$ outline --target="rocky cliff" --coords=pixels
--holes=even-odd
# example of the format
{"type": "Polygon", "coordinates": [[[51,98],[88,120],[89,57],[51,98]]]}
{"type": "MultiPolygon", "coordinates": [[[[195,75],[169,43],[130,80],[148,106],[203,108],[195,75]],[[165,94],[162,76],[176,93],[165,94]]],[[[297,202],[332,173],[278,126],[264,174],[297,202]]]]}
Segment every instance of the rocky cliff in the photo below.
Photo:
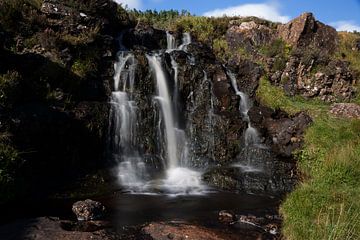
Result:
{"type": "MultiPolygon", "coordinates": [[[[112,87],[113,65],[119,45],[117,40],[120,36],[125,47],[134,52],[138,64],[135,86],[141,118],[139,137],[142,141],[141,152],[153,162],[158,161],[156,132],[152,127],[156,118],[152,98],[155,92],[145,53],[166,48],[166,29],[157,29],[145,22],[135,22],[131,15],[111,1],[67,1],[47,0],[43,2],[19,0],[13,3],[1,2],[2,21],[0,27],[1,62],[0,66],[2,93],[0,100],[1,136],[7,136],[2,145],[9,144],[20,153],[17,157],[21,163],[7,170],[12,179],[30,179],[35,175],[35,182],[45,179],[60,179],[76,177],[82,172],[105,166],[106,138],[108,133],[109,97],[112,87]]],[[[296,181],[296,170],[291,154],[302,145],[302,135],[312,119],[305,113],[289,115],[278,109],[271,109],[261,105],[256,94],[260,79],[265,77],[275,86],[282,87],[289,96],[301,95],[306,98],[315,98],[325,102],[349,101],[355,96],[357,75],[342,56],[338,57],[339,40],[337,32],[331,27],[317,21],[311,13],[305,13],[285,25],[254,18],[235,18],[220,20],[223,29],[217,42],[223,44],[220,54],[215,45],[203,40],[196,30],[183,25],[171,29],[177,43],[181,42],[180,36],[186,29],[195,40],[185,50],[176,50],[164,54],[161,61],[169,76],[174,76],[171,59],[178,63],[179,101],[183,114],[181,123],[190,137],[193,167],[207,169],[204,179],[214,186],[229,190],[280,193],[291,191],[296,181]],[[253,106],[249,111],[250,122],[259,130],[261,136],[260,143],[268,147],[246,152],[244,134],[248,125],[239,112],[239,98],[232,85],[229,70],[235,74],[237,87],[250,96],[253,106]],[[269,167],[262,176],[240,173],[230,165],[242,161],[251,153],[255,162],[265,160],[269,167]]],[[[169,84],[173,89],[174,83],[169,84]]]]}

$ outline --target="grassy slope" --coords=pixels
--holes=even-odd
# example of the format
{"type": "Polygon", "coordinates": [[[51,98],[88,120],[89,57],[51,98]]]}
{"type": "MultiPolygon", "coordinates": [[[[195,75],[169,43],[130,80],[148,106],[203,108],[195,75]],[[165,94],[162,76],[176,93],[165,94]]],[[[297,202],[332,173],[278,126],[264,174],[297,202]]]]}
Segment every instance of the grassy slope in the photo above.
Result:
{"type": "Polygon", "coordinates": [[[301,110],[306,111],[313,117],[314,122],[305,135],[305,148],[297,154],[298,160],[298,166],[303,175],[304,180],[295,191],[291,193],[281,207],[281,212],[284,218],[284,225],[283,232],[287,239],[360,239],[360,204],[358,200],[360,193],[360,120],[354,120],[335,118],[328,114],[329,106],[321,102],[305,100],[299,97],[292,98],[286,97],[282,90],[271,85],[264,77],[258,90],[259,101],[273,108],[281,108],[291,114],[301,110]]]}

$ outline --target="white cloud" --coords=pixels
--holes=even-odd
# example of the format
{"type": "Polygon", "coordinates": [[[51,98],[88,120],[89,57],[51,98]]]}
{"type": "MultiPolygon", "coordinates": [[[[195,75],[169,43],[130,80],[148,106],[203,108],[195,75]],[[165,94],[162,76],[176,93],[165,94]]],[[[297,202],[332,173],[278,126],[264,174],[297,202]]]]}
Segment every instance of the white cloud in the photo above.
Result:
{"type": "Polygon", "coordinates": [[[335,27],[337,31],[347,31],[349,32],[356,31],[360,32],[360,25],[358,25],[353,21],[337,21],[329,24],[335,27]]]}
{"type": "Polygon", "coordinates": [[[291,17],[287,16],[281,15],[280,10],[280,5],[275,2],[270,3],[247,4],[246,4],[220,9],[216,9],[205,13],[202,15],[207,16],[220,17],[225,15],[228,16],[253,16],[257,17],[262,18],[276,22],[280,22],[284,23],[289,21],[291,17]]]}
{"type": "Polygon", "coordinates": [[[116,3],[121,4],[122,4],[123,7],[127,6],[129,9],[133,9],[134,8],[138,9],[142,7],[142,0],[114,0],[116,3]]]}

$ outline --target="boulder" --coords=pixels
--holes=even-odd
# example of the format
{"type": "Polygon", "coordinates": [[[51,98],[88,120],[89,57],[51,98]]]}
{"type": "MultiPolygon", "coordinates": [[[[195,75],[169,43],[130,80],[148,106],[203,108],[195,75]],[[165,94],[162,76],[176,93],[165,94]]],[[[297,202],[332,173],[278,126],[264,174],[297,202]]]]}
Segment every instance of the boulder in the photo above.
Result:
{"type": "Polygon", "coordinates": [[[241,18],[238,20],[234,20],[230,21],[228,29],[226,33],[226,39],[231,49],[235,49],[239,47],[242,47],[248,50],[261,46],[265,45],[273,40],[276,32],[277,31],[269,26],[268,22],[262,21],[258,19],[245,19],[241,18]]]}
{"type": "Polygon", "coordinates": [[[225,210],[223,210],[218,213],[218,220],[222,223],[226,224],[230,224],[236,220],[235,214],[233,212],[225,210]]]}
{"type": "Polygon", "coordinates": [[[303,13],[298,17],[294,19],[287,24],[279,25],[277,29],[279,37],[289,44],[298,47],[302,48],[306,48],[313,47],[314,49],[318,49],[322,51],[332,53],[336,48],[338,41],[337,33],[335,29],[316,20],[312,13],[303,13]]]}
{"type": "Polygon", "coordinates": [[[76,216],[78,220],[82,221],[86,221],[100,219],[105,216],[105,208],[100,202],[92,201],[94,200],[86,199],[88,200],[75,202],[72,207],[72,210],[76,216]]]}

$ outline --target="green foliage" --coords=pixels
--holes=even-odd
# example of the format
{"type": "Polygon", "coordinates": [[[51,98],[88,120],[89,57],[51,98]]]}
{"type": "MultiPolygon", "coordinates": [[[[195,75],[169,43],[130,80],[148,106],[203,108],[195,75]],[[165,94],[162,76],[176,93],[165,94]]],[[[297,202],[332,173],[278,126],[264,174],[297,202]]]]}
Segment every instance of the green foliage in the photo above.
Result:
{"type": "Polygon", "coordinates": [[[259,51],[261,54],[269,58],[274,58],[274,63],[272,69],[274,71],[280,71],[284,69],[286,67],[286,63],[292,51],[291,46],[287,44],[281,39],[276,39],[271,43],[260,48],[259,51]]]}
{"type": "Polygon", "coordinates": [[[339,37],[339,45],[337,53],[336,51],[336,55],[339,59],[343,59],[349,62],[352,69],[360,73],[360,52],[353,49],[355,45],[356,41],[360,41],[360,37],[359,35],[355,33],[340,32],[338,33],[339,37]]]}
{"type": "Polygon", "coordinates": [[[189,12],[184,10],[180,12],[176,10],[170,9],[172,10],[161,10],[163,11],[150,10],[142,11],[134,9],[132,10],[128,10],[128,12],[131,18],[136,19],[139,21],[149,24],[156,28],[162,29],[166,29],[171,30],[172,27],[174,23],[178,18],[190,16],[189,12]]]}
{"type": "MultiPolygon", "coordinates": [[[[360,34],[355,32],[353,33],[344,32],[340,32],[338,33],[339,39],[339,45],[335,55],[338,59],[341,59],[346,61],[350,63],[350,68],[354,71],[355,77],[355,78],[359,79],[360,77],[360,51],[354,50],[355,45],[359,40],[360,42],[360,34]]],[[[360,83],[357,83],[357,94],[354,100],[353,101],[359,104],[360,104],[360,83]]]]}
{"type": "Polygon", "coordinates": [[[294,192],[289,195],[281,207],[281,212],[284,218],[283,229],[284,235],[288,240],[307,239],[311,240],[324,239],[360,239],[360,205],[358,199],[360,195],[360,189],[358,185],[360,181],[360,120],[343,119],[329,116],[329,106],[322,102],[314,101],[308,101],[299,97],[287,97],[281,89],[271,85],[267,78],[262,78],[256,95],[262,103],[273,108],[280,108],[291,114],[301,111],[307,111],[312,117],[314,121],[304,135],[305,147],[295,155],[298,160],[298,167],[302,174],[303,181],[294,192]]]}
{"type": "Polygon", "coordinates": [[[9,200],[14,196],[15,192],[14,188],[16,180],[16,170],[21,166],[21,160],[19,152],[15,148],[11,146],[5,133],[0,133],[0,202],[9,200]]]}
{"type": "Polygon", "coordinates": [[[37,0],[12,0],[10,1],[0,1],[0,22],[5,31],[16,33],[17,32],[23,35],[28,36],[33,34],[37,30],[38,26],[42,26],[46,20],[38,12],[39,9],[43,1],[37,0]]]}
{"type": "Polygon", "coordinates": [[[224,61],[230,57],[231,55],[229,51],[229,47],[227,41],[224,39],[222,38],[220,39],[216,38],[218,39],[214,39],[212,47],[214,54],[220,59],[224,61]]]}
{"type": "Polygon", "coordinates": [[[292,97],[286,96],[286,95],[282,88],[271,85],[270,81],[266,77],[262,77],[260,81],[256,96],[260,102],[274,109],[281,109],[291,114],[294,114],[300,111],[306,111],[310,112],[313,116],[317,116],[324,113],[328,110],[329,106],[321,101],[317,100],[307,100],[300,96],[296,96],[292,97]]]}
{"type": "Polygon", "coordinates": [[[71,71],[80,77],[84,78],[85,77],[91,72],[95,71],[97,67],[94,61],[90,58],[85,58],[87,59],[77,59],[73,64],[71,68],[71,71]]]}
{"type": "Polygon", "coordinates": [[[94,41],[97,35],[99,34],[100,28],[99,26],[96,26],[83,31],[76,35],[68,33],[65,33],[67,32],[61,34],[60,39],[66,43],[75,46],[81,44],[87,44],[94,41]]]}
{"type": "Polygon", "coordinates": [[[0,106],[5,107],[11,107],[12,105],[16,100],[19,96],[19,92],[20,78],[21,78],[18,72],[12,71],[10,71],[3,75],[0,75],[0,106]]]}

